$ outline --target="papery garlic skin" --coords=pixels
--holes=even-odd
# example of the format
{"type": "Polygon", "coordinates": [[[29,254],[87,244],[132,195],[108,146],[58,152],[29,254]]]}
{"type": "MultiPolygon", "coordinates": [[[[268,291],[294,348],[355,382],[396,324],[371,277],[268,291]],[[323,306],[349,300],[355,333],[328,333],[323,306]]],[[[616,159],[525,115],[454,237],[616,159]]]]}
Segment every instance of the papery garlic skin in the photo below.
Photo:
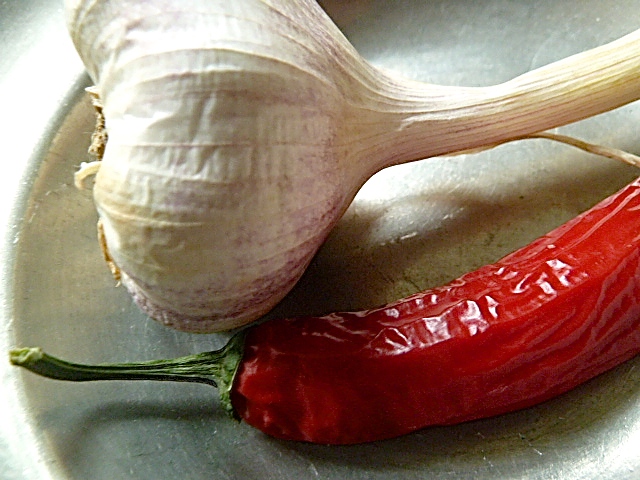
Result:
{"type": "MultiPolygon", "coordinates": [[[[181,2],[179,12],[168,2],[81,2],[69,6],[70,27],[77,45],[92,45],[83,56],[100,94],[110,139],[93,190],[110,256],[121,272],[123,282],[148,315],[181,330],[204,332],[228,329],[255,319],[272,308],[293,286],[355,193],[355,178],[336,159],[342,119],[341,94],[336,88],[326,88],[334,80],[324,73],[333,70],[309,54],[308,38],[300,36],[297,25],[264,3],[206,2],[181,2]],[[244,16],[248,7],[254,15],[262,15],[262,24],[244,16]],[[291,47],[290,40],[301,37],[296,49],[291,47]],[[82,23],[87,18],[105,23],[82,23]],[[353,185],[345,190],[345,181],[353,185]]],[[[317,7],[306,12],[310,15],[322,13],[317,7]]]]}
{"type": "Polygon", "coordinates": [[[542,119],[536,118],[534,104],[524,116],[519,113],[529,97],[544,99],[538,80],[507,83],[504,88],[461,88],[419,84],[389,77],[365,62],[313,0],[152,0],[66,0],[68,30],[100,96],[109,139],[94,187],[94,196],[109,254],[137,303],[150,316],[176,329],[194,332],[224,331],[253,321],[268,311],[290,291],[364,182],[375,172],[389,165],[490,144],[563,124],[640,98],[639,82],[619,88],[618,95],[601,104],[580,100],[579,89],[567,88],[572,74],[550,75],[559,86],[542,119]]]}

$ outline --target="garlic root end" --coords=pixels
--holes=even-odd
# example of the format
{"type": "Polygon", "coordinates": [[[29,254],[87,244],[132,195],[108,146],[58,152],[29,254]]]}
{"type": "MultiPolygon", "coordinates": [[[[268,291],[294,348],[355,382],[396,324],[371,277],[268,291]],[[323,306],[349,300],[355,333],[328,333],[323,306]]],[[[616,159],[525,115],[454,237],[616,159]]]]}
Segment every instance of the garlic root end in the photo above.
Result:
{"type": "Polygon", "coordinates": [[[104,227],[102,221],[98,219],[97,226],[98,240],[104,259],[108,266],[112,274],[114,279],[117,283],[117,287],[121,284],[121,280],[122,276],[121,272],[119,268],[115,263],[109,251],[106,240],[104,231],[104,227]]]}
{"type": "Polygon", "coordinates": [[[98,172],[106,147],[108,136],[105,125],[105,119],[103,111],[103,106],[96,86],[86,88],[86,91],[91,97],[96,119],[94,130],[91,137],[91,144],[87,152],[97,160],[89,162],[82,162],[79,169],[74,175],[74,184],[76,188],[80,190],[84,189],[84,183],[87,178],[94,175],[98,172]]]}
{"type": "Polygon", "coordinates": [[[79,190],[83,190],[85,186],[85,182],[87,178],[91,176],[95,176],[100,168],[102,162],[97,160],[90,162],[82,162],[78,170],[74,174],[74,183],[75,187],[79,190]]]}

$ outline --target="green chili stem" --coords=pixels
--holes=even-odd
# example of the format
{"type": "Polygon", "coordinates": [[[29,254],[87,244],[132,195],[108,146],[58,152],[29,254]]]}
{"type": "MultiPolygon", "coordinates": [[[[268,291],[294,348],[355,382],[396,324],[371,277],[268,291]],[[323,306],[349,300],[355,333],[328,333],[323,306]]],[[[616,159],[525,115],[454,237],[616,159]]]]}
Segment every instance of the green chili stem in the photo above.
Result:
{"type": "Polygon", "coordinates": [[[234,417],[235,412],[231,403],[230,394],[234,379],[243,355],[244,335],[241,331],[232,337],[226,345],[218,350],[195,354],[172,359],[148,361],[144,362],[89,365],[68,362],[47,354],[38,347],[14,349],[10,351],[10,362],[14,365],[23,367],[39,375],[54,379],[78,382],[104,380],[153,380],[204,383],[218,388],[221,406],[234,417]]]}

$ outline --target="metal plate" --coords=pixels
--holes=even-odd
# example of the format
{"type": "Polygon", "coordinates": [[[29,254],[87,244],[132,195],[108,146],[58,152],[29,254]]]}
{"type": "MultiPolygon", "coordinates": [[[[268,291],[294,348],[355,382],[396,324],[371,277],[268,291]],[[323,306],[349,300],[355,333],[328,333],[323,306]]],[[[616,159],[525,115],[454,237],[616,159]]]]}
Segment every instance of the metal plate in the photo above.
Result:
{"type": "MultiPolygon", "coordinates": [[[[446,428],[432,428],[391,441],[348,447],[330,447],[275,441],[243,424],[231,423],[216,407],[216,393],[200,385],[117,382],[73,385],[39,378],[0,362],[0,476],[4,479],[174,479],[400,479],[427,478],[640,479],[640,359],[636,358],[556,399],[525,411],[446,428]]],[[[36,344],[55,354],[77,361],[98,362],[152,359],[219,347],[226,338],[219,335],[190,335],[171,331],[141,315],[122,288],[116,288],[102,260],[95,237],[95,215],[90,192],[75,190],[71,175],[85,156],[94,116],[83,90],[88,81],[65,32],[61,2],[26,0],[0,2],[0,129],[3,164],[1,186],[2,271],[0,349],[36,344]]],[[[298,286],[272,316],[368,307],[441,283],[502,256],[579,213],[637,176],[637,170],[542,140],[504,146],[485,153],[447,159],[432,159],[386,170],[375,176],[363,189],[298,286]]],[[[376,64],[424,81],[463,85],[484,85],[501,82],[532,68],[613,39],[638,27],[639,0],[598,1],[448,0],[390,2],[382,0],[326,1],[325,7],[364,56],[376,64]]],[[[566,133],[640,153],[640,107],[637,103],[562,129],[566,133]]]]}

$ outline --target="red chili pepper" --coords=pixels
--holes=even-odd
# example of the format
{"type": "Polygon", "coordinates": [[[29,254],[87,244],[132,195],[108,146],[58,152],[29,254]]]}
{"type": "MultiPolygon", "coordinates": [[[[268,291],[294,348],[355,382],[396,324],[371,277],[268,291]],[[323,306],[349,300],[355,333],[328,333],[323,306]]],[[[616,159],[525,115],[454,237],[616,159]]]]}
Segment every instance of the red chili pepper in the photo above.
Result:
{"type": "Polygon", "coordinates": [[[309,317],[268,321],[232,338],[224,349],[174,360],[110,366],[84,366],[63,362],[34,349],[15,350],[11,355],[12,362],[49,377],[81,381],[103,379],[159,379],[216,383],[222,388],[221,397],[246,422],[274,437],[330,444],[346,444],[373,441],[402,435],[431,425],[451,424],[513,411],[556,396],[640,353],[640,179],[580,216],[494,264],[465,275],[445,286],[424,291],[383,307],[361,313],[338,313],[318,318],[309,317]]]}

